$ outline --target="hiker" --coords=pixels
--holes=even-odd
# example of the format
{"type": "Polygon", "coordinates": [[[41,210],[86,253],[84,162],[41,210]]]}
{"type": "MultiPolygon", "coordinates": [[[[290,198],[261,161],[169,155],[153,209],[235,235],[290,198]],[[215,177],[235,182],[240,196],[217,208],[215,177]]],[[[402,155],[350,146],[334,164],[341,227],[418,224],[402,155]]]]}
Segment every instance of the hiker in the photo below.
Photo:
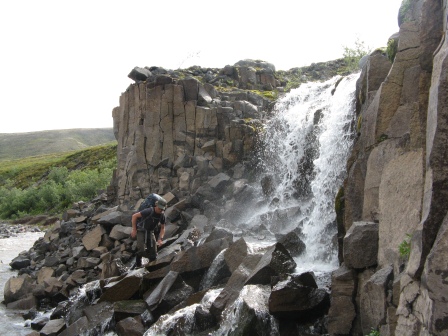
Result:
{"type": "Polygon", "coordinates": [[[142,266],[142,256],[147,257],[151,261],[156,260],[157,254],[157,247],[162,245],[165,232],[165,217],[164,212],[167,203],[165,199],[161,198],[155,202],[155,206],[147,208],[132,215],[132,225],[131,238],[133,239],[137,238],[137,252],[135,264],[133,268],[142,266]],[[160,232],[157,238],[155,232],[158,228],[160,222],[160,232]]]}

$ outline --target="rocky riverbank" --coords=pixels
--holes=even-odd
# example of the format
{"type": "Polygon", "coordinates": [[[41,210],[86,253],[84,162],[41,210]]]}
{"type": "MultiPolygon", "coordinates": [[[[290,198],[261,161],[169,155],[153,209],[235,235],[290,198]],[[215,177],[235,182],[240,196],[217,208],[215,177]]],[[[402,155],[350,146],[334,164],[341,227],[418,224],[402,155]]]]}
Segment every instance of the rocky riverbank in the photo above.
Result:
{"type": "Polygon", "coordinates": [[[20,233],[31,232],[42,232],[42,231],[38,226],[34,225],[22,224],[0,223],[0,239],[3,239],[13,237],[18,237],[16,236],[20,233]]]}

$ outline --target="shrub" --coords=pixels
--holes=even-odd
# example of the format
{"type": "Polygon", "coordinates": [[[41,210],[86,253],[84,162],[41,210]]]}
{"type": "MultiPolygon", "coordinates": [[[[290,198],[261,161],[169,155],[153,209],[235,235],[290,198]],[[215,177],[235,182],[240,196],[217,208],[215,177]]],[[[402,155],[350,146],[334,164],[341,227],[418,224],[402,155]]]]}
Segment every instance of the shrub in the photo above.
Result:
{"type": "Polygon", "coordinates": [[[392,38],[388,40],[386,52],[388,59],[392,62],[393,62],[397,52],[398,46],[398,39],[394,38],[392,38]]]}
{"type": "Polygon", "coordinates": [[[380,335],[379,331],[373,328],[372,327],[371,332],[366,336],[380,336],[380,335]]]}
{"type": "Polygon", "coordinates": [[[408,21],[410,18],[411,0],[403,0],[399,9],[398,18],[398,24],[400,27],[402,23],[408,21]]]}
{"type": "Polygon", "coordinates": [[[358,70],[359,68],[358,64],[362,57],[370,53],[371,50],[367,47],[365,46],[365,42],[360,40],[359,37],[355,42],[353,47],[343,46],[344,51],[343,53],[343,57],[347,65],[347,70],[350,72],[354,72],[358,70]]]}
{"type": "Polygon", "coordinates": [[[32,215],[44,213],[56,213],[65,209],[72,203],[80,200],[87,201],[97,196],[98,191],[107,187],[112,177],[112,173],[115,166],[115,161],[100,161],[95,169],[75,170],[70,173],[66,167],[55,167],[50,170],[46,180],[41,182],[38,186],[34,186],[24,189],[5,186],[0,187],[0,218],[7,219],[14,219],[28,215],[32,215]]]}
{"type": "Polygon", "coordinates": [[[410,234],[406,234],[406,237],[399,246],[399,252],[400,256],[407,259],[409,257],[411,249],[411,245],[410,240],[411,240],[411,236],[410,234]]]}

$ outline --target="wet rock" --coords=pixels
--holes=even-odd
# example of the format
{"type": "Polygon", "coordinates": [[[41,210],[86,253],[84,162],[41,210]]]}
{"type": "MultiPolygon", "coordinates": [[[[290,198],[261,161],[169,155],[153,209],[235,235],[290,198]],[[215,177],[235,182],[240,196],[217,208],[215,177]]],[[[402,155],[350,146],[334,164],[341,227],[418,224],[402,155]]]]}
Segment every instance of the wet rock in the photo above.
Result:
{"type": "Polygon", "coordinates": [[[128,317],[118,322],[115,329],[118,335],[119,336],[141,336],[145,333],[145,329],[142,323],[139,319],[131,317],[128,317]]]}
{"type": "Polygon", "coordinates": [[[105,301],[113,302],[126,300],[130,298],[138,291],[143,277],[147,272],[144,268],[132,271],[125,276],[121,279],[117,281],[113,281],[113,277],[111,282],[104,286],[103,293],[100,298],[100,302],[105,301]]]}
{"type": "Polygon", "coordinates": [[[58,336],[66,336],[79,335],[88,331],[89,329],[88,321],[87,317],[83,316],[82,316],[75,322],[69,325],[66,329],[61,332],[58,336]]]}
{"type": "Polygon", "coordinates": [[[229,270],[232,274],[235,271],[248,254],[248,247],[246,242],[243,237],[239,239],[239,240],[232,244],[230,246],[224,253],[224,259],[229,270]]]}
{"type": "Polygon", "coordinates": [[[325,290],[311,286],[304,285],[300,278],[292,276],[286,280],[278,282],[272,289],[269,299],[269,309],[270,313],[279,318],[293,319],[305,322],[312,320],[325,315],[327,313],[330,306],[330,300],[329,295],[325,290]]]}
{"type": "Polygon", "coordinates": [[[185,281],[194,288],[199,288],[200,279],[205,272],[210,266],[217,255],[224,249],[228,247],[228,241],[225,239],[217,239],[199,246],[190,247],[179,259],[172,262],[170,270],[181,274],[185,281]]]}
{"type": "Polygon", "coordinates": [[[278,238],[278,242],[284,245],[287,250],[288,250],[292,257],[297,257],[301,255],[306,251],[306,247],[305,243],[301,240],[299,236],[296,232],[292,231],[283,236],[278,238]]]}
{"type": "Polygon", "coordinates": [[[196,332],[200,332],[204,331],[213,327],[217,324],[217,321],[213,315],[214,314],[211,314],[209,310],[200,305],[196,307],[194,314],[194,331],[196,332]]]}
{"type": "Polygon", "coordinates": [[[53,336],[58,335],[66,328],[65,321],[64,319],[52,319],[54,320],[49,320],[45,325],[40,331],[40,335],[43,336],[53,336]]]}
{"type": "Polygon", "coordinates": [[[30,258],[24,255],[19,255],[19,256],[13,259],[10,263],[10,267],[16,270],[19,270],[26,267],[30,266],[31,262],[30,258]]]}
{"type": "Polygon", "coordinates": [[[260,255],[248,255],[238,267],[232,274],[227,282],[225,286],[216,299],[215,299],[210,308],[210,312],[219,320],[221,320],[221,314],[225,308],[233,304],[238,297],[240,292],[244,286],[246,282],[251,271],[256,267],[260,260],[262,256],[260,255]]]}
{"type": "Polygon", "coordinates": [[[44,315],[45,316],[41,316],[37,317],[31,321],[31,328],[35,330],[40,330],[46,325],[49,320],[49,317],[44,315]]]}
{"type": "Polygon", "coordinates": [[[248,277],[247,284],[270,284],[272,276],[280,275],[281,274],[290,273],[296,268],[296,264],[292,257],[283,245],[279,243],[276,243],[268,249],[259,262],[255,268],[248,277]]]}
{"type": "Polygon", "coordinates": [[[206,238],[205,243],[209,242],[216,239],[226,239],[229,243],[230,245],[233,241],[233,233],[230,231],[224,228],[222,228],[215,226],[212,230],[208,237],[206,238]]]}
{"type": "Polygon", "coordinates": [[[113,308],[115,321],[120,321],[126,318],[131,317],[135,317],[139,316],[145,312],[147,308],[145,300],[126,300],[114,302],[113,308]]]}

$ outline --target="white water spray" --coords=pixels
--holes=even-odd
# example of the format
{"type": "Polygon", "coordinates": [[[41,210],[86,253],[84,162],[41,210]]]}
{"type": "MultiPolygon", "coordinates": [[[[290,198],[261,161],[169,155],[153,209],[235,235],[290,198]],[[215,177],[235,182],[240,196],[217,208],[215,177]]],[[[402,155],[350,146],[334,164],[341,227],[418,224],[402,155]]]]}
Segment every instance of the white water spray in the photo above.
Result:
{"type": "Polygon", "coordinates": [[[298,260],[298,266],[312,270],[321,267],[324,271],[337,265],[336,246],[332,241],[336,233],[334,202],[337,193],[343,182],[346,162],[353,142],[354,108],[354,98],[355,84],[359,74],[346,77],[337,76],[323,83],[307,83],[292,91],[276,104],[276,114],[267,125],[264,146],[264,168],[265,176],[271,176],[276,187],[271,196],[279,200],[278,209],[300,208],[298,217],[284,229],[291,231],[300,223],[307,253],[298,260]]]}

